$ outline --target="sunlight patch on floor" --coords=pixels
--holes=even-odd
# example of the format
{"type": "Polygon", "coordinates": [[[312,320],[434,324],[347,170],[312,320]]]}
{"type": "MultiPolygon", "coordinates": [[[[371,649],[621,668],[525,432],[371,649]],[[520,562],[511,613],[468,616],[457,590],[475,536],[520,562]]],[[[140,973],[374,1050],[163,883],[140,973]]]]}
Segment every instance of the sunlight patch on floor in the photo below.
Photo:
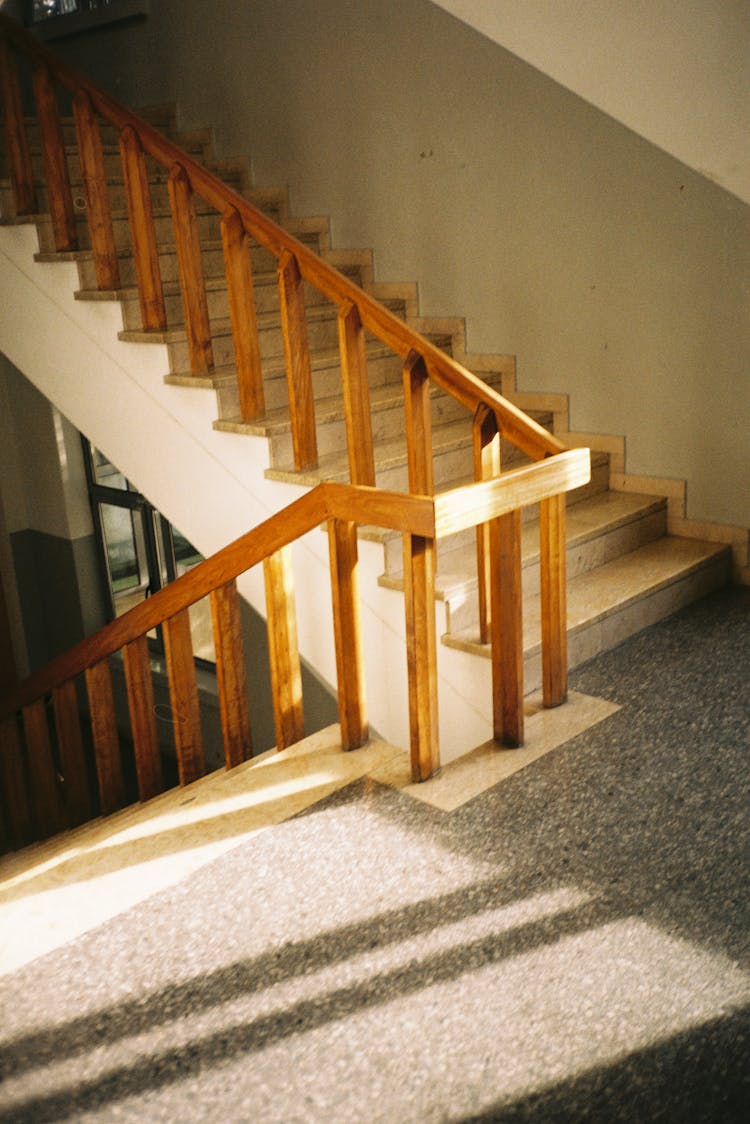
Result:
{"type": "Polygon", "coordinates": [[[337,725],[312,736],[297,746],[227,772],[222,770],[187,787],[170,791],[145,804],[135,806],[0,861],[0,974],[8,973],[168,887],[256,833],[292,817],[342,787],[376,769],[399,751],[377,739],[354,753],[342,753],[337,725]]]}
{"type": "Polygon", "coordinates": [[[505,749],[491,741],[448,763],[434,779],[418,784],[411,783],[408,759],[404,755],[391,759],[384,767],[373,774],[374,779],[401,789],[409,795],[447,812],[454,810],[619,710],[619,705],[572,691],[564,706],[552,709],[543,709],[540,694],[527,697],[525,711],[525,746],[517,749],[505,749]]]}

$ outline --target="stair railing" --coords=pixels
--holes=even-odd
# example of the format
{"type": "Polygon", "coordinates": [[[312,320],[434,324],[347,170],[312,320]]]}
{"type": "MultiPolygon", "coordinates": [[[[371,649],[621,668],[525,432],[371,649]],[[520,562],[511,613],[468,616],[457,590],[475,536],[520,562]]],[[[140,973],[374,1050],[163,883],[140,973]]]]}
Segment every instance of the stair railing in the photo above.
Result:
{"type": "MultiPolygon", "coordinates": [[[[248,422],[263,417],[265,405],[249,245],[250,238],[276,256],[294,460],[297,470],[312,469],[319,463],[304,284],[310,284],[338,307],[338,331],[351,483],[375,485],[375,468],[364,333],[368,331],[404,360],[409,465],[432,457],[429,424],[415,431],[408,422],[414,369],[456,399],[473,415],[479,434],[495,425],[497,434],[486,441],[490,447],[502,436],[534,460],[557,454],[565,448],[554,436],[305,246],[173,143],[58,58],[8,17],[0,15],[0,54],[6,134],[18,214],[33,213],[36,203],[31,161],[22,108],[18,70],[12,49],[31,62],[55,245],[62,252],[77,247],[71,190],[53,81],[59,83],[72,99],[97,286],[107,289],[119,287],[119,269],[102,152],[100,121],[110,123],[118,132],[143,328],[156,334],[167,329],[167,321],[156,232],[148,180],[147,157],[167,172],[190,365],[194,374],[208,374],[213,368],[212,340],[195,207],[196,194],[221,216],[221,228],[241,417],[248,422]]],[[[542,510],[544,626],[556,637],[564,632],[560,595],[565,577],[553,572],[564,557],[564,512],[542,510]]],[[[545,674],[547,701],[552,705],[565,697],[563,658],[545,674]]],[[[481,544],[478,557],[482,636],[488,636],[490,606],[481,544]]],[[[497,457],[483,455],[477,462],[477,480],[500,468],[497,457]]],[[[553,643],[544,644],[551,659],[553,643]]]]}
{"type": "MultiPolygon", "coordinates": [[[[180,785],[187,784],[206,773],[188,609],[207,595],[211,600],[219,706],[227,769],[253,756],[237,578],[260,563],[264,569],[271,682],[277,746],[282,750],[305,737],[291,545],[323,522],[327,525],[341,743],[345,750],[361,747],[369,738],[358,589],[358,524],[374,525],[403,532],[407,559],[405,624],[412,778],[426,780],[439,769],[433,556],[437,539],[486,522],[493,528],[526,505],[579,486],[589,478],[588,450],[575,450],[509,472],[484,483],[472,484],[436,496],[399,494],[362,486],[328,483],[320,485],[0,696],[0,806],[6,847],[18,846],[88,820],[95,805],[104,816],[122,807],[126,799],[110,658],[121,651],[139,799],[148,799],[163,790],[147,634],[162,627],[180,785]],[[97,804],[90,801],[77,683],[82,676],[85,687],[97,775],[97,804]]],[[[500,741],[517,732],[523,697],[508,690],[502,676],[504,635],[493,629],[493,729],[500,741]]]]}
{"type": "MultiPolygon", "coordinates": [[[[309,249],[173,143],[55,56],[8,17],[0,14],[0,70],[7,146],[17,214],[33,216],[37,202],[18,71],[21,57],[31,64],[50,213],[56,249],[67,252],[77,248],[75,223],[71,224],[72,195],[54,82],[71,96],[98,287],[119,288],[119,263],[107,187],[101,133],[103,121],[117,129],[143,327],[157,338],[168,329],[147,163],[150,159],[166,171],[191,368],[196,375],[213,370],[212,342],[195,205],[196,194],[219,214],[241,411],[244,420],[262,418],[265,408],[250,253],[251,239],[276,257],[295,466],[299,470],[317,467],[318,454],[304,284],[309,284],[336,306],[351,484],[375,487],[375,466],[364,333],[370,332],[402,359],[410,492],[422,496],[434,493],[429,384],[434,384],[459,401],[473,416],[475,480],[489,482],[501,474],[500,439],[508,441],[540,465],[551,462],[566,464],[564,447],[558,439],[309,249]]],[[[520,744],[523,738],[520,515],[509,510],[477,527],[477,547],[481,637],[492,646],[496,705],[495,734],[506,745],[520,744]]],[[[567,691],[564,498],[553,488],[539,498],[543,689],[545,706],[564,702],[567,691]]],[[[434,537],[406,535],[407,609],[433,620],[421,598],[434,582],[434,537]]],[[[434,691],[415,688],[421,719],[434,727],[434,691]]],[[[414,652],[414,667],[424,660],[424,648],[414,652]]],[[[419,684],[430,674],[425,670],[415,674],[419,684]]],[[[430,766],[420,765],[419,776],[430,775],[430,766]]],[[[411,619],[410,634],[423,626],[411,619]]]]}

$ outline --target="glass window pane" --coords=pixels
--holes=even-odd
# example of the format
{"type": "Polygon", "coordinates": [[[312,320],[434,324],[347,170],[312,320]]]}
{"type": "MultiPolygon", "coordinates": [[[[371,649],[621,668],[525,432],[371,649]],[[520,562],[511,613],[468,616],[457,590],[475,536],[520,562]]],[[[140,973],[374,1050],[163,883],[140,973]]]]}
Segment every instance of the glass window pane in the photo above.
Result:
{"type": "Polygon", "coordinates": [[[148,586],[148,577],[140,513],[103,502],[100,506],[108,572],[116,614],[120,615],[145,598],[148,586]]]}
{"type": "Polygon", "coordinates": [[[92,447],[92,466],[95,483],[108,487],[123,490],[129,490],[128,481],[118,468],[109,461],[100,450],[92,447]]]}
{"type": "MultiPolygon", "coordinates": [[[[209,597],[192,606],[189,611],[194,657],[211,662],[216,661],[212,622],[209,597]]],[[[204,560],[202,555],[176,528],[172,527],[172,533],[175,573],[177,577],[185,573],[204,560]]]]}

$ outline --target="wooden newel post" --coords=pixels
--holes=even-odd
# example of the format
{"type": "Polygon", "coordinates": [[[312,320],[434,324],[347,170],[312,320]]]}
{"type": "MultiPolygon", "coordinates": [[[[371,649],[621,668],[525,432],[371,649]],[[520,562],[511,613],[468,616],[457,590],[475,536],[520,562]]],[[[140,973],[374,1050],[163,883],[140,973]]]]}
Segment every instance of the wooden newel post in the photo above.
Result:
{"type": "Polygon", "coordinates": [[[211,593],[211,605],[216,661],[216,671],[226,768],[232,768],[253,756],[248,697],[246,683],[240,600],[236,581],[232,581],[211,593]]]}
{"type": "Polygon", "coordinates": [[[523,647],[521,561],[521,512],[517,509],[492,520],[490,527],[492,685],[493,695],[493,730],[495,740],[506,747],[515,748],[521,746],[524,738],[523,687],[523,647]]]}
{"type": "Polygon", "coordinates": [[[70,680],[53,690],[52,695],[62,781],[62,790],[68,826],[73,827],[86,822],[91,816],[86,765],[75,680],[70,680]]]}
{"type": "Polygon", "coordinates": [[[139,138],[132,127],[128,125],[122,130],[119,140],[135,268],[138,286],[142,321],[144,330],[162,330],[166,328],[166,315],[161,278],[158,249],[148,178],[145,155],[139,138]]]}
{"type": "Polygon", "coordinates": [[[287,383],[292,429],[292,438],[295,467],[298,471],[317,467],[318,459],[313,389],[304,295],[304,285],[297,260],[289,251],[285,251],[280,258],[278,269],[281,321],[287,373],[287,383]]]}
{"type": "Polygon", "coordinates": [[[559,494],[540,502],[540,561],[542,648],[543,702],[546,707],[553,707],[561,704],[567,699],[567,613],[566,590],[566,534],[565,527],[566,509],[565,494],[559,494]]]}
{"type": "Polygon", "coordinates": [[[164,783],[159,748],[153,687],[147,637],[142,636],[123,647],[123,656],[138,786],[139,798],[143,802],[163,792],[164,783]]]}
{"type": "Polygon", "coordinates": [[[304,718],[299,650],[298,646],[291,547],[285,547],[264,560],[264,568],[271,680],[277,742],[277,749],[282,750],[304,738],[304,718]]]}
{"type": "Polygon", "coordinates": [[[369,390],[365,344],[365,333],[357,307],[348,301],[340,310],[338,321],[343,394],[345,407],[345,418],[350,475],[350,482],[355,485],[375,486],[376,480],[369,390]]]}
{"type": "Polygon", "coordinates": [[[235,359],[241,417],[246,421],[256,420],[265,413],[264,393],[249,243],[242,218],[234,207],[228,207],[221,219],[222,238],[235,359]]]}
{"type": "Polygon", "coordinates": [[[163,623],[163,633],[180,786],[188,784],[204,775],[206,768],[200,717],[200,708],[188,609],[184,609],[163,623]]]}
{"type": "Polygon", "coordinates": [[[168,186],[175,237],[177,260],[191,368],[193,374],[206,374],[213,369],[213,352],[200,242],[193,190],[185,168],[177,162],[170,170],[168,186]]]}
{"type": "Polygon", "coordinates": [[[36,65],[33,72],[33,82],[47,187],[48,203],[54,235],[56,251],[69,251],[77,248],[77,234],[71,187],[63,136],[55,91],[49,72],[44,65],[36,65]]]}
{"type": "Polygon", "coordinates": [[[120,277],[101,138],[97,119],[89,94],[82,89],[75,95],[73,107],[82,177],[86,194],[91,245],[98,288],[106,290],[120,288],[120,277]]]}
{"type": "MultiPolygon", "coordinates": [[[[476,410],[473,423],[473,441],[474,477],[477,482],[491,479],[499,475],[501,470],[501,451],[499,431],[496,414],[482,403],[476,410]]],[[[479,639],[482,644],[488,643],[490,638],[490,613],[491,609],[490,586],[490,529],[488,523],[476,527],[477,549],[477,581],[479,612],[479,639]]]]}
{"type": "Polygon", "coordinates": [[[12,715],[0,721],[0,807],[2,807],[5,832],[5,846],[11,849],[20,848],[33,840],[33,826],[25,776],[21,744],[16,716],[12,715]]]}
{"type": "Polygon", "coordinates": [[[369,735],[364,686],[364,668],[359,606],[357,566],[358,562],[357,527],[353,522],[331,520],[328,525],[329,549],[337,673],[338,695],[342,748],[346,750],[359,748],[367,742],[369,735]]]}
{"type": "Polygon", "coordinates": [[[106,659],[87,669],[85,673],[93,738],[102,815],[108,815],[122,807],[125,802],[125,790],[120,755],[119,737],[109,663],[106,659]]]}
{"type": "Polygon", "coordinates": [[[7,42],[0,40],[0,87],[2,94],[4,124],[16,210],[19,216],[35,213],[37,209],[37,202],[33,179],[33,170],[24,119],[22,101],[15,57],[7,42]]]}
{"type": "MultiPolygon", "coordinates": [[[[426,781],[439,770],[436,631],[435,624],[435,543],[433,539],[406,534],[403,538],[405,590],[406,634],[412,780],[426,781]]],[[[403,374],[405,398],[410,492],[429,496],[434,493],[429,385],[426,367],[421,356],[412,351],[405,362],[403,374]]]]}

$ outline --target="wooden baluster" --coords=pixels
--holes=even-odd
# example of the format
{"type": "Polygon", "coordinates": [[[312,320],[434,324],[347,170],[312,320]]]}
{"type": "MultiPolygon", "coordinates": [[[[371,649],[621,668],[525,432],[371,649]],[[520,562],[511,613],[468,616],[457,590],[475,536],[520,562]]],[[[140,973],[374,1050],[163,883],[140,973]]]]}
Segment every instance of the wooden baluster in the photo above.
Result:
{"type": "Polygon", "coordinates": [[[358,589],[358,573],[357,524],[348,521],[330,520],[328,524],[329,549],[338,689],[338,699],[342,746],[346,750],[358,748],[366,743],[369,737],[369,729],[366,711],[364,681],[364,671],[358,589]]]}
{"type": "Polygon", "coordinates": [[[118,289],[120,285],[120,276],[101,139],[98,122],[89,94],[82,89],[75,95],[73,107],[81,172],[87,200],[87,211],[94,265],[98,288],[104,290],[118,289]]]}
{"type": "Polygon", "coordinates": [[[45,838],[63,830],[66,825],[57,773],[52,752],[45,699],[41,699],[23,708],[22,715],[27,754],[28,789],[36,838],[45,838]]]}
{"type": "Polygon", "coordinates": [[[373,486],[376,482],[370,402],[365,343],[365,333],[357,307],[348,301],[340,310],[338,320],[339,338],[346,430],[351,484],[373,486]]]}
{"type": "Polygon", "coordinates": [[[108,815],[124,806],[126,797],[120,754],[119,738],[109,663],[106,659],[86,669],[85,673],[93,738],[102,815],[108,815]]]}
{"type": "Polygon", "coordinates": [[[199,701],[188,610],[186,609],[164,623],[163,633],[173,719],[180,785],[185,785],[204,775],[206,770],[201,724],[199,701]]]}
{"type": "Polygon", "coordinates": [[[16,717],[12,716],[0,722],[0,795],[2,802],[7,843],[12,848],[19,848],[31,842],[34,836],[31,811],[24,772],[21,744],[16,717]]]}
{"type": "Polygon", "coordinates": [[[521,568],[521,511],[515,510],[492,521],[490,525],[491,588],[491,630],[494,739],[503,745],[514,748],[522,745],[524,736],[523,689],[523,638],[521,568]]]}
{"type": "Polygon", "coordinates": [[[265,412],[264,391],[249,245],[249,239],[239,212],[233,207],[228,207],[222,217],[221,226],[230,315],[231,319],[241,418],[246,421],[258,420],[265,412]]]}
{"type": "Polygon", "coordinates": [[[43,158],[44,162],[49,206],[56,250],[67,251],[76,249],[78,244],[74,208],[65,148],[56,95],[49,72],[45,66],[37,65],[33,72],[33,81],[43,158]]]}
{"type": "MultiPolygon", "coordinates": [[[[473,448],[475,481],[490,480],[501,473],[501,446],[496,414],[483,404],[478,407],[474,417],[473,432],[473,448]]],[[[477,566],[479,613],[479,642],[486,645],[490,639],[490,533],[488,524],[481,524],[476,528],[477,550],[477,566]]]]}
{"type": "Polygon", "coordinates": [[[286,360],[287,378],[295,468],[299,471],[317,467],[318,460],[312,379],[304,296],[304,287],[297,260],[291,253],[285,250],[279,262],[278,273],[281,313],[281,322],[286,360]]]}
{"type": "Polygon", "coordinates": [[[73,827],[86,822],[92,815],[85,757],[79,714],[79,708],[75,682],[71,680],[52,691],[55,722],[63,783],[62,791],[68,826],[73,827]]]}
{"type": "Polygon", "coordinates": [[[24,118],[22,98],[15,57],[8,43],[2,40],[0,44],[0,87],[2,94],[5,133],[16,212],[20,216],[36,213],[38,207],[31,159],[24,118]]]}
{"type": "Polygon", "coordinates": [[[437,773],[440,767],[438,732],[437,693],[437,657],[436,650],[434,541],[418,536],[404,535],[404,546],[407,664],[409,695],[411,774],[414,782],[426,780],[437,773]]]}
{"type": "Polygon", "coordinates": [[[232,581],[211,592],[211,606],[216,658],[216,670],[226,768],[231,768],[251,758],[253,753],[245,672],[243,639],[240,602],[236,582],[232,581]]]}
{"type": "Polygon", "coordinates": [[[213,369],[213,354],[200,242],[193,190],[187,172],[181,164],[175,163],[170,172],[168,185],[176,245],[178,267],[191,367],[193,374],[205,374],[213,369]]]}
{"type": "Polygon", "coordinates": [[[145,156],[140,140],[133,128],[128,125],[122,130],[119,140],[133,251],[143,326],[144,330],[165,330],[167,321],[162,286],[157,243],[145,156]]]}
{"type": "Polygon", "coordinates": [[[270,666],[277,746],[280,751],[304,738],[304,719],[300,661],[298,644],[291,549],[286,546],[264,560],[264,566],[270,666]]]}
{"type": "MultiPolygon", "coordinates": [[[[406,534],[403,540],[405,588],[407,661],[409,693],[411,768],[413,781],[423,781],[434,775],[440,768],[438,733],[437,660],[435,619],[435,540],[406,534]]],[[[424,360],[412,351],[407,358],[403,370],[406,416],[410,492],[431,496],[434,492],[429,384],[424,360]]]]}
{"type": "Polygon", "coordinates": [[[139,796],[141,802],[150,799],[164,790],[164,784],[158,737],[153,686],[147,636],[142,636],[123,647],[123,657],[139,796]]]}
{"type": "Polygon", "coordinates": [[[566,535],[565,531],[566,509],[565,494],[560,494],[540,502],[540,542],[543,702],[546,707],[554,707],[564,702],[567,697],[567,613],[566,590],[566,535]]]}

